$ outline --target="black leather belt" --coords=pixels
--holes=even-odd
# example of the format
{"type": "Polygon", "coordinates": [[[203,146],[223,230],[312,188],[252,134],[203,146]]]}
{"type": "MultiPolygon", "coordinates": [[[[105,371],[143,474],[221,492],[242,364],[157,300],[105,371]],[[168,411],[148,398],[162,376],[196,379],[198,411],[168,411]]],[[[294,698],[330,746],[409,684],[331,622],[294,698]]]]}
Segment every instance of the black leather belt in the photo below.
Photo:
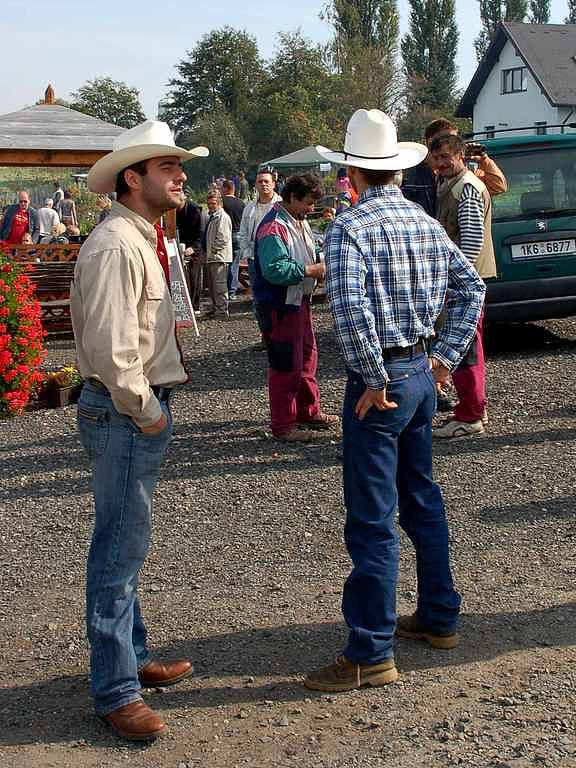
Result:
{"type": "MultiPolygon", "coordinates": [[[[172,388],[169,388],[155,385],[151,387],[152,391],[159,401],[168,401],[172,392],[172,388]]],[[[102,382],[97,379],[93,378],[89,378],[88,383],[98,389],[101,390],[109,395],[110,394],[108,389],[102,382]]]]}
{"type": "Polygon", "coordinates": [[[420,339],[413,345],[405,347],[393,347],[382,349],[382,356],[385,361],[397,358],[412,358],[413,356],[427,351],[426,343],[424,339],[420,339]]]}

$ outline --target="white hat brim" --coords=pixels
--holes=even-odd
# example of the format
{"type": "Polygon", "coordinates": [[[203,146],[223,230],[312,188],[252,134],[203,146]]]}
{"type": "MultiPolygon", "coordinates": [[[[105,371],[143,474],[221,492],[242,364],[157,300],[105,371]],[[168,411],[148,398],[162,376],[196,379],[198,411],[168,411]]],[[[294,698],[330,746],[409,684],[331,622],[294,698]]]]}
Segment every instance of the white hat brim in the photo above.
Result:
{"type": "Polygon", "coordinates": [[[393,157],[375,158],[369,158],[357,156],[342,152],[335,152],[323,146],[316,146],[316,151],[329,162],[337,165],[352,166],[362,169],[373,170],[385,170],[396,171],[408,169],[418,165],[426,158],[428,151],[426,146],[413,142],[400,142],[397,146],[397,153],[393,157]]]}
{"type": "Polygon", "coordinates": [[[109,153],[95,163],[90,170],[87,177],[88,188],[93,192],[100,193],[105,193],[114,191],[116,184],[116,178],[118,173],[133,164],[146,160],[159,157],[177,157],[183,160],[191,160],[198,157],[206,157],[210,154],[208,148],[200,146],[187,150],[182,148],[160,144],[145,144],[145,145],[129,147],[109,153]]]}

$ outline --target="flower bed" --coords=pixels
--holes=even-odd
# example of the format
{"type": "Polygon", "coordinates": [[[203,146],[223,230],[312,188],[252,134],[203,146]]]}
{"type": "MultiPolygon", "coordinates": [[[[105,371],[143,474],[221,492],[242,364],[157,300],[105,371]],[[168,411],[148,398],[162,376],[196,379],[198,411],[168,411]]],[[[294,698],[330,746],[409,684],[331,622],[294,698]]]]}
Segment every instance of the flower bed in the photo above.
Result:
{"type": "Polygon", "coordinates": [[[43,338],[45,334],[42,327],[40,305],[34,295],[34,286],[27,274],[29,268],[25,265],[11,261],[0,251],[0,419],[20,414],[37,390],[44,378],[39,368],[46,354],[43,348],[43,338]]]}

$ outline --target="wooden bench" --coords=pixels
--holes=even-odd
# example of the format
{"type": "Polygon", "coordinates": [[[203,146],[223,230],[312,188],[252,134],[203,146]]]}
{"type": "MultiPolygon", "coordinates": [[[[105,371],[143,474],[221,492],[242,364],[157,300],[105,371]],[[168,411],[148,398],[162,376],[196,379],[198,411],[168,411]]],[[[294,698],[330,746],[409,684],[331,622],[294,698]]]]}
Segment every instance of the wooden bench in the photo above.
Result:
{"type": "Polygon", "coordinates": [[[80,244],[38,244],[30,246],[17,245],[8,248],[8,255],[16,261],[29,264],[31,268],[29,275],[36,288],[36,294],[42,309],[42,321],[45,329],[49,334],[60,333],[69,333],[72,329],[70,313],[70,284],[73,278],[76,259],[80,248],[80,244]]]}

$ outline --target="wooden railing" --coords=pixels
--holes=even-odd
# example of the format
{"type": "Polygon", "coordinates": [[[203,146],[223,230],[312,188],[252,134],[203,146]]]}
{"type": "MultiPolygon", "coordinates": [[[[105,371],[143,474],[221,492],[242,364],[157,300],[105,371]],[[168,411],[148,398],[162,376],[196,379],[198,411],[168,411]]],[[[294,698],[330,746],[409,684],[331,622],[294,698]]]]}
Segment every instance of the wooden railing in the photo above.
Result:
{"type": "Polygon", "coordinates": [[[29,246],[21,245],[10,246],[3,249],[8,256],[16,261],[29,264],[31,268],[30,277],[36,286],[36,295],[42,307],[42,319],[45,330],[50,334],[59,333],[68,333],[72,330],[70,312],[70,284],[73,278],[75,264],[81,244],[38,244],[29,246]]]}

